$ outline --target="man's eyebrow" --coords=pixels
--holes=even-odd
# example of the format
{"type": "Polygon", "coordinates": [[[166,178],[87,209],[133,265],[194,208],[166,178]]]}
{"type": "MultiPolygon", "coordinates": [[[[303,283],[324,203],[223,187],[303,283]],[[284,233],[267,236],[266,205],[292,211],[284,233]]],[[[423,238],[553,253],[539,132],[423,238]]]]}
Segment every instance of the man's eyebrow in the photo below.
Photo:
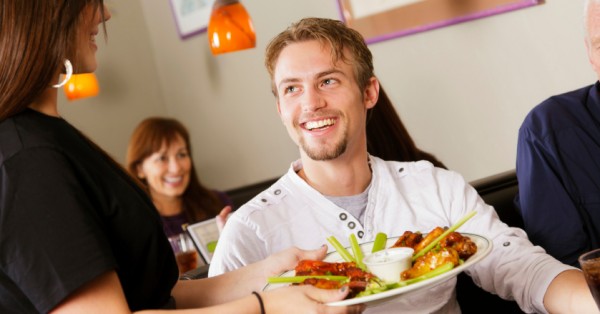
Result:
{"type": "Polygon", "coordinates": [[[332,74],[340,74],[344,76],[346,75],[341,71],[337,69],[329,69],[331,70],[324,71],[317,74],[316,77],[321,77],[326,76],[332,74]]]}
{"type": "Polygon", "coordinates": [[[301,80],[297,78],[286,78],[282,80],[277,84],[278,89],[281,85],[285,84],[290,83],[300,82],[299,81],[301,80]]]}
{"type": "MultiPolygon", "coordinates": [[[[343,71],[333,68],[335,69],[331,69],[324,71],[320,72],[315,75],[316,78],[319,78],[333,74],[339,74],[345,76],[346,76],[343,71]]],[[[277,85],[278,89],[281,85],[291,83],[296,83],[301,81],[301,79],[292,77],[290,78],[285,78],[280,81],[277,85]]]]}

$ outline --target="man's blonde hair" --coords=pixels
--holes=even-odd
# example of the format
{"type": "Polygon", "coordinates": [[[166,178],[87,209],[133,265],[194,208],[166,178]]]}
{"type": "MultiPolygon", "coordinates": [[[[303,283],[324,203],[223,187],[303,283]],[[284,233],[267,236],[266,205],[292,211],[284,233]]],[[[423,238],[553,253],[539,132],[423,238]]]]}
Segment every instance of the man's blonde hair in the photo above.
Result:
{"type": "Polygon", "coordinates": [[[318,41],[323,45],[329,45],[331,48],[332,60],[334,64],[340,60],[353,66],[355,77],[361,90],[365,89],[374,73],[372,55],[365,42],[361,34],[345,25],[339,20],[320,18],[305,18],[293,24],[285,30],[272,39],[266,49],[265,64],[272,81],[272,91],[277,97],[277,92],[273,80],[275,68],[278,58],[282,50],[289,45],[295,43],[314,40],[318,41]],[[346,55],[346,50],[351,55],[346,55]]]}

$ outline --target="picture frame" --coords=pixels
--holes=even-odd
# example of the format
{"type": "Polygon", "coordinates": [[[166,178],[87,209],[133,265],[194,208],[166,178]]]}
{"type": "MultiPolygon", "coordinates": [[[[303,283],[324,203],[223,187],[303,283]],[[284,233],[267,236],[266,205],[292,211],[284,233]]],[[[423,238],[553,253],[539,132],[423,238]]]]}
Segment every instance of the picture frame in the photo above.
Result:
{"type": "Polygon", "coordinates": [[[186,39],[192,36],[205,32],[207,29],[211,13],[214,0],[169,0],[176,26],[181,39],[186,39]]]}
{"type": "Polygon", "coordinates": [[[412,0],[337,0],[338,6],[342,21],[347,25],[361,33],[368,44],[375,43],[456,24],[537,5],[544,3],[544,0],[412,0]]]}
{"type": "Polygon", "coordinates": [[[210,264],[215,249],[218,241],[219,236],[219,232],[215,218],[214,218],[188,225],[186,229],[188,233],[200,255],[206,264],[210,264]]]}

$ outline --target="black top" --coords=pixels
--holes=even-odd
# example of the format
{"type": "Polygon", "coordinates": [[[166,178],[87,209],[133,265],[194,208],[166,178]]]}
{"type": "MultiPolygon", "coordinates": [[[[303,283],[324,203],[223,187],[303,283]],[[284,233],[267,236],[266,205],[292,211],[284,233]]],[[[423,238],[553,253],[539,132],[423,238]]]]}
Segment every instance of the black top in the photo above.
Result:
{"type": "Polygon", "coordinates": [[[111,269],[117,272],[131,311],[162,307],[168,302],[171,290],[177,279],[178,270],[169,244],[162,231],[159,215],[148,196],[117,166],[63,119],[47,116],[32,110],[27,110],[0,123],[0,313],[48,312],[79,287],[111,269]]]}

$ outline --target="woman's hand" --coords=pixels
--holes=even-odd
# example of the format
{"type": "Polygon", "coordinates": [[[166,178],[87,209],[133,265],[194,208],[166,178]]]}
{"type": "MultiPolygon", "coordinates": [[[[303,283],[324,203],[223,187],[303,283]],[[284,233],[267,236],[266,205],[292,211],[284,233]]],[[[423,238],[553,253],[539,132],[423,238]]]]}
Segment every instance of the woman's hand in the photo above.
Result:
{"type": "Polygon", "coordinates": [[[216,217],[216,221],[219,232],[220,233],[221,233],[228,218],[228,217],[232,210],[232,207],[230,206],[225,206],[216,217]]]}
{"type": "Polygon", "coordinates": [[[286,314],[303,313],[324,313],[328,314],[347,313],[361,313],[365,310],[365,305],[361,304],[349,306],[329,306],[324,303],[340,301],[346,297],[349,291],[346,287],[339,289],[321,289],[308,285],[302,286],[294,286],[276,289],[266,292],[260,292],[265,308],[265,313],[276,313],[285,312],[286,314]]]}

